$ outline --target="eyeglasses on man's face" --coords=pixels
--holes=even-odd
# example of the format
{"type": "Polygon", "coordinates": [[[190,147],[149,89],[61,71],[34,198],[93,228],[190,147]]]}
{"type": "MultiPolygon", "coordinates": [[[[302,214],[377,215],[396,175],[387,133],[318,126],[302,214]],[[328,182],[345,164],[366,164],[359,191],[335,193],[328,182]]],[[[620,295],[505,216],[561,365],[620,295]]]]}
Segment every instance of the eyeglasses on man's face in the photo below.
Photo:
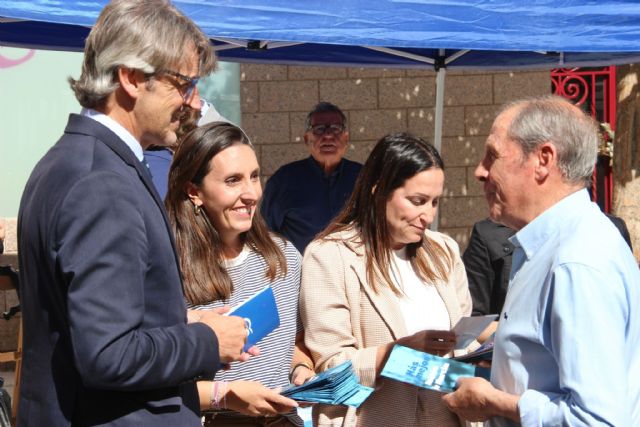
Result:
{"type": "Polygon", "coordinates": [[[195,91],[196,86],[199,80],[199,77],[190,77],[174,71],[170,70],[164,70],[160,73],[163,74],[168,75],[176,78],[184,84],[177,85],[177,89],[181,94],[184,102],[189,102],[192,98],[195,91]]]}
{"type": "Polygon", "coordinates": [[[345,126],[342,124],[317,124],[309,127],[309,129],[313,134],[317,136],[321,136],[328,132],[329,133],[335,136],[339,135],[345,131],[345,126]]]}

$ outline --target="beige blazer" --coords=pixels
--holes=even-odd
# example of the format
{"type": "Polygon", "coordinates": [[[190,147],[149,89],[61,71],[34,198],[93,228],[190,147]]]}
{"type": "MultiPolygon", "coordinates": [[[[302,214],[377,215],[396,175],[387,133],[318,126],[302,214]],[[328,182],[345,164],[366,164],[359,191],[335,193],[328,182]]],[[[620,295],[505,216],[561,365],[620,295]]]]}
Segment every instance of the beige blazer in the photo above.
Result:
{"type": "MultiPolygon", "coordinates": [[[[352,232],[339,232],[321,241],[315,240],[306,248],[303,260],[300,302],[301,316],[305,331],[305,342],[312,355],[317,371],[323,371],[350,359],[362,384],[376,390],[358,410],[341,406],[315,405],[314,410],[314,426],[364,426],[368,427],[417,426],[460,426],[458,418],[446,409],[441,400],[442,394],[381,377],[376,379],[375,362],[377,347],[408,335],[397,299],[391,290],[383,285],[378,286],[380,292],[376,294],[366,280],[364,251],[352,232]]],[[[443,234],[426,230],[426,237],[450,249],[454,256],[448,282],[435,283],[438,292],[445,304],[452,326],[462,317],[470,315],[472,306],[465,272],[456,242],[443,234]]]]}

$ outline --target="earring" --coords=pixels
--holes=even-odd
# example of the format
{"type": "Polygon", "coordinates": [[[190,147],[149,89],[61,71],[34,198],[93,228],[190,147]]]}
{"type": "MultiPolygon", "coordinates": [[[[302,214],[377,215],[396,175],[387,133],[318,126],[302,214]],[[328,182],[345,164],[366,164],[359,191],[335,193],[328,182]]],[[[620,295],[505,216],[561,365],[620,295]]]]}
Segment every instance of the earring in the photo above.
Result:
{"type": "Polygon", "coordinates": [[[194,204],[194,212],[196,216],[200,215],[201,211],[202,210],[200,205],[198,205],[194,204]]]}

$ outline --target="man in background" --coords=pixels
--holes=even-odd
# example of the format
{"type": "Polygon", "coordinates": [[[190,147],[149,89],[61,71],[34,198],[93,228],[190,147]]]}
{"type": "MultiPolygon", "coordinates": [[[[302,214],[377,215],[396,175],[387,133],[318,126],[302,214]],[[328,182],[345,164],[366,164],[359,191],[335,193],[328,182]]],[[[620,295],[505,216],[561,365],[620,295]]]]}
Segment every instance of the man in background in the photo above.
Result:
{"type": "Polygon", "coordinates": [[[166,0],[114,0],[104,8],[86,41],[81,78],[69,81],[83,110],[81,115],[71,114],[63,136],[36,165],[25,188],[20,205],[18,227],[21,305],[23,310],[24,346],[18,418],[19,426],[117,425],[144,426],[201,426],[196,380],[212,377],[222,364],[249,358],[242,350],[247,335],[242,318],[200,311],[194,323],[188,323],[175,246],[163,206],[142,157],[149,140],[173,145],[183,107],[201,108],[196,82],[214,69],[215,61],[208,38],[186,17],[166,0]]]}
{"type": "Polygon", "coordinates": [[[305,124],[304,141],[310,154],[308,158],[287,164],[278,169],[267,181],[263,195],[261,211],[270,229],[281,234],[291,241],[301,254],[316,234],[323,230],[342,208],[350,196],[362,165],[344,158],[349,138],[345,115],[338,107],[328,102],[320,102],[308,113],[305,124]]]}
{"type": "Polygon", "coordinates": [[[586,187],[590,181],[597,154],[598,130],[594,122],[579,109],[561,98],[550,96],[511,103],[497,116],[485,145],[485,154],[474,174],[482,183],[492,219],[516,230],[509,287],[496,334],[490,383],[481,378],[462,378],[455,393],[442,396],[450,410],[471,421],[489,420],[490,426],[515,426],[600,425],[623,426],[640,425],[640,318],[640,271],[628,246],[613,224],[590,199],[586,187]]]}

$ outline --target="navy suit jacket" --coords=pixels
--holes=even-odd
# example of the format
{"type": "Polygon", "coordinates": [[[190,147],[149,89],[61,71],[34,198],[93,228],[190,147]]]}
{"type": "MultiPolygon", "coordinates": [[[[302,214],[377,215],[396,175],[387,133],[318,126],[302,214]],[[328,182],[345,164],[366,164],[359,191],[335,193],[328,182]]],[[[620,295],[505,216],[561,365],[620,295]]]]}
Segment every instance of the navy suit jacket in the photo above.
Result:
{"type": "Polygon", "coordinates": [[[219,366],[218,344],[215,334],[204,323],[186,325],[186,311],[175,247],[166,214],[146,169],[129,148],[109,129],[90,118],[71,114],[63,136],[35,167],[24,190],[18,220],[21,301],[24,326],[24,348],[18,420],[20,426],[196,426],[200,426],[198,397],[194,380],[212,377],[219,366]]]}

